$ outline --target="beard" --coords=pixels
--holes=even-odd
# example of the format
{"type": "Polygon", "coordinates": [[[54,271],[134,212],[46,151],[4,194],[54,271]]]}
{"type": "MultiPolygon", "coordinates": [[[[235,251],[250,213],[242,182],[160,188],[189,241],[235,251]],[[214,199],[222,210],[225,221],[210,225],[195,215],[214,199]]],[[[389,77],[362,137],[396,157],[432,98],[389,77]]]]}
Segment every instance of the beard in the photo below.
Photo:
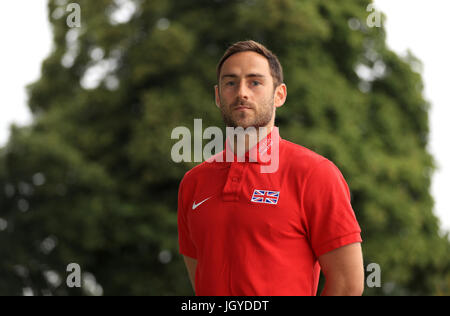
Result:
{"type": "Polygon", "coordinates": [[[248,127],[255,127],[256,129],[267,126],[272,119],[274,112],[274,94],[273,96],[262,101],[262,103],[257,105],[253,103],[238,98],[232,104],[228,104],[219,96],[221,103],[220,111],[225,125],[233,128],[240,127],[245,129],[248,127]],[[234,111],[239,106],[244,106],[249,108],[249,110],[241,111],[234,111]]]}

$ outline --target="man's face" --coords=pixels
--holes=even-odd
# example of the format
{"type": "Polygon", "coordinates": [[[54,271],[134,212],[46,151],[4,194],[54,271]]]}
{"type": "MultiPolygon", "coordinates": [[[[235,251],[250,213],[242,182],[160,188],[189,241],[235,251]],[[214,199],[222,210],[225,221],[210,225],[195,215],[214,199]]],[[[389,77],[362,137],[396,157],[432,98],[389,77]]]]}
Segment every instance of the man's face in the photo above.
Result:
{"type": "Polygon", "coordinates": [[[255,52],[241,52],[231,56],[223,63],[219,80],[219,86],[216,86],[216,103],[220,110],[225,124],[231,127],[241,127],[246,128],[252,126],[256,128],[261,127],[271,127],[273,124],[275,111],[274,100],[274,85],[270,70],[269,64],[266,58],[255,52]]]}

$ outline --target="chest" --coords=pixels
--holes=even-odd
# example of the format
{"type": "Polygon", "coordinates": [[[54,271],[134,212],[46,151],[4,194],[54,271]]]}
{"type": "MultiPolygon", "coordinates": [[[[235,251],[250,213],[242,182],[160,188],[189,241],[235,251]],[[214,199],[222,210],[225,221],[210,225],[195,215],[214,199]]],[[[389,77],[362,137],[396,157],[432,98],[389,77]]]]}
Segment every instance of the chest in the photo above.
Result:
{"type": "Polygon", "coordinates": [[[209,182],[197,183],[192,195],[192,201],[188,201],[188,221],[193,239],[198,242],[215,239],[221,236],[230,240],[248,236],[258,239],[273,239],[296,236],[306,234],[302,224],[300,195],[295,184],[283,170],[279,170],[276,174],[263,174],[249,164],[237,164],[212,176],[209,182]]]}

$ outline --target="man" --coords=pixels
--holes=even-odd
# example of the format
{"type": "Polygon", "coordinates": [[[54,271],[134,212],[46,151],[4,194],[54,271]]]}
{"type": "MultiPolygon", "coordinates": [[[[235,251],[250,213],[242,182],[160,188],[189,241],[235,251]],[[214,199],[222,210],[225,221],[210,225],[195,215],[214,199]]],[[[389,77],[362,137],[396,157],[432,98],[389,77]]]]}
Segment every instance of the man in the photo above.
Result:
{"type": "Polygon", "coordinates": [[[286,295],[316,295],[320,270],[324,273],[326,281],[322,295],[361,295],[364,287],[364,273],[361,246],[360,229],[351,206],[349,189],[340,171],[331,161],[305,148],[282,139],[275,124],[275,109],[285,104],[287,89],[283,81],[282,68],[276,56],[262,45],[253,41],[237,42],[228,48],[217,67],[218,84],[215,88],[216,105],[220,110],[227,127],[250,129],[254,132],[241,137],[228,137],[225,146],[225,150],[187,172],[180,184],[178,198],[178,227],[180,252],[184,257],[190,279],[196,295],[259,295],[263,296],[286,295]],[[261,172],[262,168],[274,160],[278,162],[270,172],[261,172]],[[245,162],[239,153],[239,148],[245,148],[245,162]]]}

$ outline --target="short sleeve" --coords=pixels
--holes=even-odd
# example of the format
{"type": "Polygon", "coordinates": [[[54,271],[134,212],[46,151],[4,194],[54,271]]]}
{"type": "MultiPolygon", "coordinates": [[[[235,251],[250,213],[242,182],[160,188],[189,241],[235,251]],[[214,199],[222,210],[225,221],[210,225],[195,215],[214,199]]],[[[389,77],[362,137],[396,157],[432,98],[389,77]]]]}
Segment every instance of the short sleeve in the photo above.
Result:
{"type": "Polygon", "coordinates": [[[197,258],[195,245],[192,241],[186,216],[187,214],[183,204],[183,199],[185,198],[183,195],[183,181],[181,181],[178,192],[178,208],[177,212],[178,224],[178,230],[179,252],[182,254],[190,257],[195,259],[197,258]]]}
{"type": "Polygon", "coordinates": [[[326,159],[318,164],[308,175],[304,183],[302,201],[306,219],[309,240],[314,253],[317,258],[330,251],[355,242],[362,242],[361,235],[361,230],[351,205],[349,188],[343,176],[339,170],[330,160],[326,159]]]}

